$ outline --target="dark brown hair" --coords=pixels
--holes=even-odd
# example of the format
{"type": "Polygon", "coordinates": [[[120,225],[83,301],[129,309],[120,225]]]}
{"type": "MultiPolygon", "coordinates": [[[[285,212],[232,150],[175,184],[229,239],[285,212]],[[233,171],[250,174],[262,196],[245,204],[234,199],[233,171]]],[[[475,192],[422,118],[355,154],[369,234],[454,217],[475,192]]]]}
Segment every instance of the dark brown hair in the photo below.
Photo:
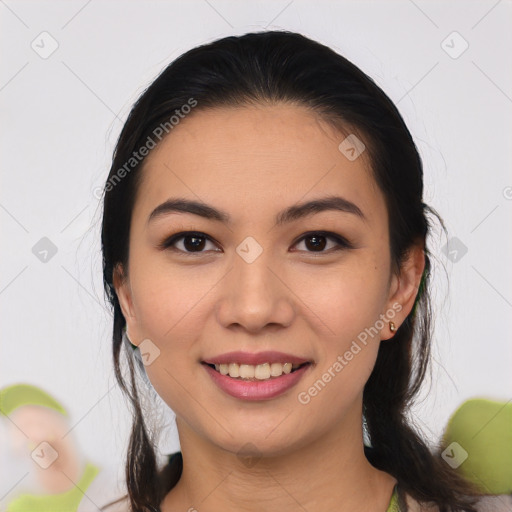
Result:
{"type": "MultiPolygon", "coordinates": [[[[423,202],[423,176],[422,163],[413,139],[396,107],[381,89],[359,68],[326,46],[298,34],[285,31],[271,31],[227,37],[190,50],[171,63],[144,92],[133,107],[119,137],[105,190],[102,232],[103,274],[105,293],[113,309],[113,354],[116,378],[131,404],[133,411],[133,424],[126,464],[126,482],[132,511],[159,510],[159,504],[180,477],[182,459],[179,455],[163,468],[158,468],[155,447],[141,406],[137,372],[144,376],[144,367],[122,340],[125,322],[113,284],[113,274],[118,263],[127,271],[130,223],[144,160],[133,163],[132,157],[150,138],[154,140],[157,129],[192,99],[196,102],[195,110],[263,103],[269,104],[288,103],[303,105],[337,127],[357,133],[367,147],[374,178],[385,198],[389,215],[390,249],[395,269],[399,268],[408,250],[417,242],[425,243],[430,230],[429,214],[438,215],[423,202]],[[129,374],[128,384],[121,369],[121,352],[125,353],[129,374]],[[127,168],[127,161],[135,164],[127,168]]],[[[375,367],[364,389],[363,412],[366,432],[371,445],[364,451],[374,466],[395,476],[402,490],[418,500],[437,504],[441,511],[472,511],[472,488],[438,456],[434,454],[407,419],[407,413],[427,371],[430,356],[431,322],[429,287],[431,266],[428,249],[425,244],[426,266],[414,308],[397,332],[393,343],[381,343],[375,367]]]]}

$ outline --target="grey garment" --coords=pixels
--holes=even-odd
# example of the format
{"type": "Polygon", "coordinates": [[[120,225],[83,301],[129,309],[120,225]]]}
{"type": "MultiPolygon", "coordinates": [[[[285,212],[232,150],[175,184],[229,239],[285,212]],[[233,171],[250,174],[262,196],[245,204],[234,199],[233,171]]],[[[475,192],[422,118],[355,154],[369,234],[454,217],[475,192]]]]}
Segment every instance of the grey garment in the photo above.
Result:
{"type": "MultiPolygon", "coordinates": [[[[479,512],[512,512],[512,495],[494,495],[490,496],[480,497],[474,507],[479,512]]],[[[421,505],[417,502],[407,495],[406,500],[407,505],[404,512],[439,512],[438,506],[429,506],[426,504],[421,505]]]]}
{"type": "Polygon", "coordinates": [[[106,512],[127,512],[129,508],[127,500],[122,500],[108,507],[105,506],[113,501],[123,498],[126,494],[126,486],[121,482],[116,470],[109,468],[102,469],[84,493],[84,496],[78,507],[77,512],[100,512],[104,510],[106,512]]]}
{"type": "Polygon", "coordinates": [[[512,512],[512,495],[497,495],[493,496],[487,496],[479,500],[478,504],[476,506],[478,512],[512,512]]]}

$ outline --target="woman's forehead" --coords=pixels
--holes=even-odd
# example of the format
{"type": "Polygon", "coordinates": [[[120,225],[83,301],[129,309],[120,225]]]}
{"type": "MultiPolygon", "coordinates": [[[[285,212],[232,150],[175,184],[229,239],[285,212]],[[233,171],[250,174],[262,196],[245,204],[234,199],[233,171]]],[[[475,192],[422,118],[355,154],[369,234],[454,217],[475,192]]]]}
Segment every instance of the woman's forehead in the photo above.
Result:
{"type": "Polygon", "coordinates": [[[171,195],[213,197],[224,204],[242,202],[247,206],[251,203],[263,204],[267,207],[286,198],[286,203],[298,202],[301,198],[305,199],[335,194],[344,196],[348,200],[365,204],[384,201],[375,188],[366,153],[361,152],[359,159],[346,152],[348,137],[321,120],[305,108],[292,105],[217,109],[196,112],[160,143],[146,159],[142,172],[143,178],[140,185],[143,193],[138,194],[145,210],[171,195]]]}
{"type": "Polygon", "coordinates": [[[228,151],[240,153],[242,157],[256,154],[263,155],[294,151],[299,152],[314,144],[319,145],[318,151],[332,147],[335,151],[345,136],[311,110],[302,105],[284,104],[273,105],[250,105],[235,107],[224,107],[203,109],[199,107],[175,126],[169,136],[148,156],[148,160],[157,159],[164,150],[171,148],[175,151],[185,143],[188,149],[193,146],[200,156],[205,149],[212,155],[222,154],[228,151]]]}

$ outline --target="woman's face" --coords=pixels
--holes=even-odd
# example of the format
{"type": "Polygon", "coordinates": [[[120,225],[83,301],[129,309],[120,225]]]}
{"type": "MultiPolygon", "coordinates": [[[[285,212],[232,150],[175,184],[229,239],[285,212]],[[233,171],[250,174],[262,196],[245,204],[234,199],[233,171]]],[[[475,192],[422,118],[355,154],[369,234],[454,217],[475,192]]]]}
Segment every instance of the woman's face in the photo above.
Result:
{"type": "MultiPolygon", "coordinates": [[[[343,429],[361,429],[362,391],[376,360],[380,340],[392,337],[388,320],[399,326],[410,309],[400,301],[403,287],[391,271],[387,211],[384,198],[368,170],[367,151],[357,157],[360,146],[351,151],[350,139],[339,147],[346,137],[301,106],[279,105],[198,111],[181,121],[146,160],[131,223],[127,281],[114,280],[132,342],[139,346],[152,386],[177,415],[178,424],[200,438],[234,453],[247,444],[262,453],[282,453],[343,429]],[[211,216],[162,209],[150,219],[151,213],[164,202],[177,199],[203,203],[223,214],[211,216]],[[248,381],[222,374],[227,369],[236,376],[237,363],[259,363],[255,379],[248,381]],[[305,203],[339,196],[338,208],[299,208],[305,203]],[[234,364],[215,370],[204,364],[234,350],[245,354],[228,355],[224,362],[234,364]],[[287,375],[287,367],[269,363],[289,363],[310,362],[287,375]],[[164,244],[173,235],[186,231],[196,232],[195,238],[189,235],[164,244]],[[270,350],[288,355],[265,354],[258,360],[250,357],[270,350]],[[285,375],[268,379],[268,369],[285,375]]],[[[250,373],[256,364],[239,370],[250,373]]]]}

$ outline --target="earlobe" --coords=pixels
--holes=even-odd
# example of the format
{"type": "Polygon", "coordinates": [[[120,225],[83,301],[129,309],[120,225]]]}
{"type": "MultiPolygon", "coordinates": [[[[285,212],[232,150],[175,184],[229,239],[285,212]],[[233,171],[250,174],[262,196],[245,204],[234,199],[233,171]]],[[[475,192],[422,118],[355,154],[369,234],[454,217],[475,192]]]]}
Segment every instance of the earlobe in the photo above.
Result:
{"type": "Polygon", "coordinates": [[[388,339],[393,337],[414,306],[425,267],[425,255],[423,245],[414,245],[409,251],[405,259],[402,264],[398,275],[394,277],[395,281],[392,287],[391,295],[387,306],[397,312],[392,321],[388,321],[387,326],[388,335],[382,339],[388,339]],[[399,309],[395,306],[399,304],[399,309]]]}
{"type": "Polygon", "coordinates": [[[126,322],[126,335],[131,344],[134,346],[138,345],[138,339],[136,318],[134,312],[131,290],[129,281],[123,272],[122,267],[119,263],[114,269],[113,278],[113,282],[117,297],[124,317],[126,322]]]}
{"type": "Polygon", "coordinates": [[[113,275],[113,283],[118,299],[123,315],[128,323],[128,319],[133,316],[133,309],[131,297],[131,292],[129,288],[129,284],[127,279],[125,277],[121,265],[117,264],[114,270],[113,275]]]}

